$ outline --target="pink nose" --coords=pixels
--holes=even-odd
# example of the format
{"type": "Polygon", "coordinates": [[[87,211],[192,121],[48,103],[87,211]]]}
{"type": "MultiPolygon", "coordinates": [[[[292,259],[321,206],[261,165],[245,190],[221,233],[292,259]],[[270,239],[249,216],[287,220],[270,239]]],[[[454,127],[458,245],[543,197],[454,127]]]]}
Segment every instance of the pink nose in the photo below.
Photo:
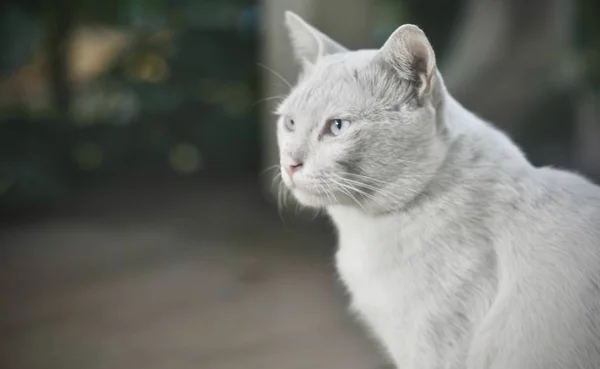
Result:
{"type": "Polygon", "coordinates": [[[294,173],[300,169],[302,168],[303,164],[302,162],[298,162],[294,161],[293,163],[287,166],[287,170],[290,177],[293,177],[294,173]]]}

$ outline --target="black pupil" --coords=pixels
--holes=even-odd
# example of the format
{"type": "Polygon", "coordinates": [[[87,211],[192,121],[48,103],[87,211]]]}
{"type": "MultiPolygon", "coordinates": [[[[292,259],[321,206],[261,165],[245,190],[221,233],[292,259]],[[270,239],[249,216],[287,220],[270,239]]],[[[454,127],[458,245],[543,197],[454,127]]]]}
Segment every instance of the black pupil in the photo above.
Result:
{"type": "Polygon", "coordinates": [[[337,129],[341,129],[342,123],[341,119],[337,119],[336,118],[335,123],[337,129]]]}

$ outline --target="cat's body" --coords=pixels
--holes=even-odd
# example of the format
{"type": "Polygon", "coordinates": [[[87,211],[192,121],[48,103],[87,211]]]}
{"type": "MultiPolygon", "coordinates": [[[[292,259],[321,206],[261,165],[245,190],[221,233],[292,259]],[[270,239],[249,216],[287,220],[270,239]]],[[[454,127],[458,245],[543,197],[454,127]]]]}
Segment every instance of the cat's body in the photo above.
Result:
{"type": "Polygon", "coordinates": [[[495,141],[496,131],[489,132],[489,141],[482,140],[480,131],[464,133],[440,175],[415,203],[403,211],[373,217],[347,206],[331,206],[329,212],[339,231],[339,247],[336,257],[339,274],[351,293],[353,308],[381,341],[398,368],[506,369],[511,368],[600,368],[600,195],[596,187],[572,174],[549,169],[534,169],[508,146],[515,156],[505,158],[506,151],[490,152],[491,143],[504,148],[504,138],[495,141]]]}
{"type": "Polygon", "coordinates": [[[349,53],[290,13],[287,20],[298,53],[307,60],[304,77],[280,108],[279,141],[286,184],[302,204],[326,208],[337,228],[339,241],[336,263],[342,280],[349,290],[353,308],[377,338],[399,369],[585,369],[600,368],[600,189],[583,178],[565,171],[533,167],[505,135],[467,111],[446,92],[425,38],[413,28],[399,29],[381,50],[349,53]]]}

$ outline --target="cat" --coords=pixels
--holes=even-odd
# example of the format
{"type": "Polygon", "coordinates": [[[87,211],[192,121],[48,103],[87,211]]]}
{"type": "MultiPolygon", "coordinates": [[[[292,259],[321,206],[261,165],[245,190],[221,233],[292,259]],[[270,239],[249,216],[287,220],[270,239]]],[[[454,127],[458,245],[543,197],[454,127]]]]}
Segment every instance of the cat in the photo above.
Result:
{"type": "Polygon", "coordinates": [[[398,369],[600,369],[600,188],[578,174],[546,167],[534,167],[507,135],[461,106],[445,88],[431,45],[421,28],[408,24],[398,27],[380,49],[350,51],[289,10],[284,15],[294,55],[302,66],[298,82],[276,109],[278,146],[283,184],[301,205],[325,210],[336,227],[339,243],[335,257],[338,273],[350,296],[351,308],[379,343],[398,369]]]}

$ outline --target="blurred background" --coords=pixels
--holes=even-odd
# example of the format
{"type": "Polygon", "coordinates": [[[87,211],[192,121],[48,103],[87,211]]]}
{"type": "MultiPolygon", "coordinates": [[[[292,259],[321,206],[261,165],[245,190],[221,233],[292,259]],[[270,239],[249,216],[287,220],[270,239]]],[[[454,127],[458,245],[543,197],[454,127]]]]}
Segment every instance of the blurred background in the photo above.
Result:
{"type": "Polygon", "coordinates": [[[239,0],[9,0],[0,5],[0,365],[8,369],[130,368],[285,369],[319,368],[372,369],[387,367],[381,353],[346,311],[346,297],[335,276],[332,261],[335,242],[331,226],[322,217],[296,210],[296,206],[278,207],[273,180],[277,158],[272,111],[278,100],[288,92],[298,73],[283,24],[283,11],[289,8],[350,48],[379,47],[397,26],[408,21],[423,27],[434,47],[449,90],[470,109],[509,132],[535,164],[573,169],[600,181],[600,2],[595,0],[239,0]]]}

